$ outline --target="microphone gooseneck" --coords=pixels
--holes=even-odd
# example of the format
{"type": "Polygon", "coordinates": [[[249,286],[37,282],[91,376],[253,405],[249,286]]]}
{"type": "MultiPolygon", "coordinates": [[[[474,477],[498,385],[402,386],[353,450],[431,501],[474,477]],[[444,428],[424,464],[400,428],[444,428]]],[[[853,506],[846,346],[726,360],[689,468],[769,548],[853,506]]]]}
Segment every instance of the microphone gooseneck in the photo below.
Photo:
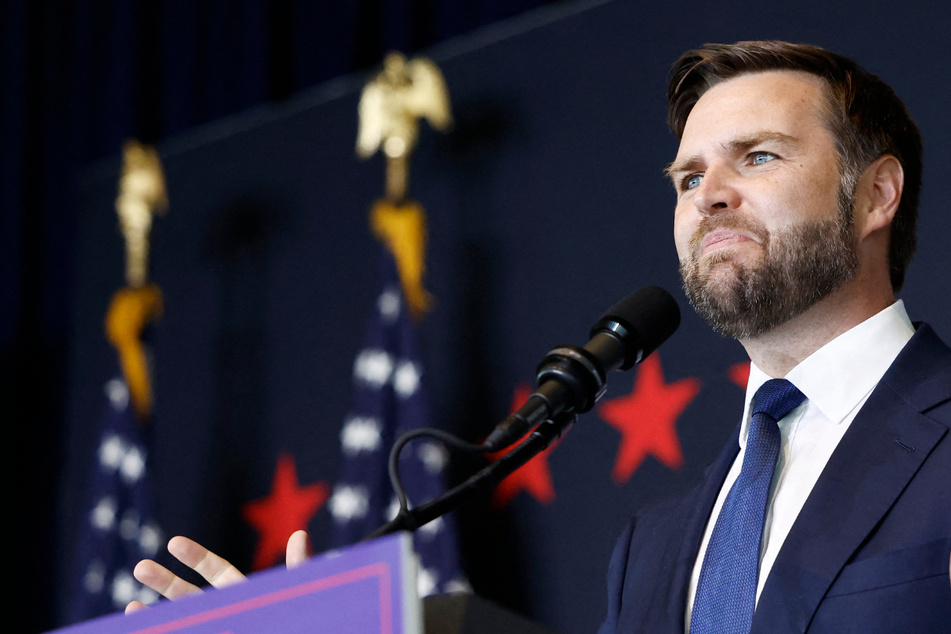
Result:
{"type": "Polygon", "coordinates": [[[591,330],[590,339],[584,347],[558,346],[548,353],[537,369],[538,387],[523,407],[503,421],[482,445],[471,444],[441,430],[424,428],[411,431],[398,438],[389,456],[389,472],[400,507],[395,517],[365,538],[370,539],[399,530],[414,530],[459,506],[476,492],[490,489],[568,431],[574,423],[578,414],[589,410],[605,392],[607,374],[616,369],[627,370],[641,361],[673,334],[680,322],[680,310],[671,295],[657,286],[648,286],[632,293],[606,311],[591,330]],[[458,485],[426,503],[411,509],[399,475],[399,458],[402,447],[421,435],[436,438],[459,449],[475,453],[487,453],[504,449],[525,437],[517,446],[458,485]]]}
{"type": "Polygon", "coordinates": [[[582,413],[591,409],[604,393],[608,374],[612,371],[629,369],[641,361],[673,334],[681,322],[678,304],[668,292],[658,286],[648,286],[631,293],[606,311],[590,331],[590,339],[584,347],[562,345],[551,350],[538,366],[536,377],[538,386],[524,406],[501,422],[483,444],[488,450],[497,450],[509,446],[534,427],[560,413],[582,413]]]}

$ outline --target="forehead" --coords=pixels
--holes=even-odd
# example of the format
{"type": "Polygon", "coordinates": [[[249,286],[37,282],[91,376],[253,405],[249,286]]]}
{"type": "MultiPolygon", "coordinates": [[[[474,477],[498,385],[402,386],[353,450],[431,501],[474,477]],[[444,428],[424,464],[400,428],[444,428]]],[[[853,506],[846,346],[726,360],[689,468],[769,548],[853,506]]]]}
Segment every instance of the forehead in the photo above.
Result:
{"type": "Polygon", "coordinates": [[[742,75],[718,83],[702,95],[692,109],[686,121],[678,155],[699,150],[703,143],[729,143],[732,138],[763,132],[777,132],[795,138],[825,134],[825,113],[828,108],[827,88],[822,78],[800,71],[769,71],[742,75]]]}

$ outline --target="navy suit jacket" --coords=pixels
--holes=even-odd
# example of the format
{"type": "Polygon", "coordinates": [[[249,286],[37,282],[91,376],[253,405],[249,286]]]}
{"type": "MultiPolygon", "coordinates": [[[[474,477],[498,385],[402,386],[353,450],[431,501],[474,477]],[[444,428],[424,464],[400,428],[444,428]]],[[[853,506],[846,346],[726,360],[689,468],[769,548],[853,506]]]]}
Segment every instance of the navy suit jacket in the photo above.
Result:
{"type": "MultiPolygon", "coordinates": [[[[951,580],[948,573],[951,550],[951,359],[951,351],[927,325],[920,325],[866,402],[831,457],[785,541],[764,586],[753,619],[751,632],[776,634],[789,632],[842,633],[951,632],[951,580]]],[[[601,633],[683,634],[688,585],[705,526],[725,476],[738,451],[737,432],[708,470],[698,487],[681,499],[664,503],[636,517],[619,540],[612,557],[608,575],[609,607],[601,633]]]]}

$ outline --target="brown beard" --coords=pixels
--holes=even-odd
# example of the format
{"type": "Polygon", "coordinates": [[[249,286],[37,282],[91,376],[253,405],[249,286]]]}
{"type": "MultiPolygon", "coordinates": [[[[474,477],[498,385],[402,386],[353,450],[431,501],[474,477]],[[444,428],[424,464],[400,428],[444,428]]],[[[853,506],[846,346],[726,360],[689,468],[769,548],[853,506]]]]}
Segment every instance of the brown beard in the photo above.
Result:
{"type": "Polygon", "coordinates": [[[859,266],[857,247],[852,222],[852,205],[840,196],[839,215],[834,219],[804,223],[774,234],[741,218],[725,214],[704,217],[691,238],[687,257],[681,261],[680,270],[685,292],[693,308],[719,333],[739,339],[748,339],[764,334],[798,316],[853,278],[859,266]],[[743,265],[733,261],[729,251],[716,252],[701,263],[700,243],[704,235],[717,228],[731,228],[744,230],[759,239],[764,253],[757,264],[743,265]],[[722,280],[723,270],[715,275],[715,268],[731,267],[733,275],[722,280]]]}

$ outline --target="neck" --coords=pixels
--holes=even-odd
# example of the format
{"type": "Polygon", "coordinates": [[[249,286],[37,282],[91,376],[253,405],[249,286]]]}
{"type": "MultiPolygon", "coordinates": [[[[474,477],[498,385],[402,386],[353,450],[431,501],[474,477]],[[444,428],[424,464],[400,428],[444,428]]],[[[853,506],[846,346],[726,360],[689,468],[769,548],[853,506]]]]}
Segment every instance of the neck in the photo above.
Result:
{"type": "Polygon", "coordinates": [[[890,286],[878,293],[858,292],[854,285],[849,284],[818,302],[801,315],[757,337],[740,340],[752,362],[772,378],[783,378],[797,365],[825,344],[891,305],[895,301],[890,286]]]}

